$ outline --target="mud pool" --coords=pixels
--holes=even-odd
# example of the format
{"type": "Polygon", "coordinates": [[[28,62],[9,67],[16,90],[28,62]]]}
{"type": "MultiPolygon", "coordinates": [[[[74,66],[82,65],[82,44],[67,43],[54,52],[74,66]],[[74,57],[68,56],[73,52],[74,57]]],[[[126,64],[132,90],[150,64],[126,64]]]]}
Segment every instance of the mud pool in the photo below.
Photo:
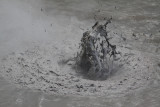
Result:
{"type": "Polygon", "coordinates": [[[1,60],[0,65],[0,107],[79,107],[107,107],[105,106],[114,107],[160,107],[160,27],[160,2],[156,0],[133,1],[129,0],[106,0],[64,0],[60,1],[54,0],[22,0],[24,1],[17,0],[13,1],[9,0],[0,0],[0,49],[1,50],[0,55],[1,60]],[[68,61],[66,64],[61,62],[73,58],[78,50],[78,44],[82,36],[83,32],[90,28],[97,21],[103,22],[103,20],[112,16],[114,21],[108,27],[109,35],[114,37],[112,43],[116,44],[123,55],[122,63],[125,68],[121,69],[105,81],[97,81],[89,80],[77,74],[71,66],[74,64],[74,61],[68,61]]]}

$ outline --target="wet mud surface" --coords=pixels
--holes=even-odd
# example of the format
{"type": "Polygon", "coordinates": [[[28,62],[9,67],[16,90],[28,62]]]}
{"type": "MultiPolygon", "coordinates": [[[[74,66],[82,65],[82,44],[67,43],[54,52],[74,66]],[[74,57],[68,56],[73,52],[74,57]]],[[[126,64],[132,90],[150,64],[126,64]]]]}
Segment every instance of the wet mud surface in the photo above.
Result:
{"type": "MultiPolygon", "coordinates": [[[[107,80],[90,80],[89,78],[85,78],[81,75],[80,71],[74,68],[76,63],[73,59],[76,54],[77,47],[74,46],[78,44],[69,41],[65,41],[64,44],[54,43],[50,43],[42,45],[38,45],[34,44],[34,47],[23,52],[19,53],[12,53],[6,57],[5,56],[2,60],[1,72],[4,77],[11,82],[21,86],[27,87],[29,88],[43,91],[47,93],[63,95],[83,95],[81,96],[89,95],[108,96],[113,95],[117,93],[120,94],[124,94],[128,92],[132,91],[136,89],[143,88],[155,77],[154,62],[151,58],[152,58],[152,54],[145,52],[139,51],[134,49],[135,47],[124,42],[129,41],[127,37],[125,41],[117,35],[113,35],[115,40],[111,41],[113,42],[116,41],[118,46],[117,48],[121,53],[121,57],[119,57],[119,60],[114,62],[113,69],[118,70],[114,74],[109,76],[107,80]]],[[[134,42],[134,37],[130,39],[134,42]]]]}
{"type": "Polygon", "coordinates": [[[0,59],[1,57],[0,66],[0,86],[0,106],[5,107],[51,107],[53,106],[60,107],[64,106],[69,107],[107,107],[105,106],[114,107],[159,107],[160,91],[160,55],[160,22],[159,1],[154,0],[136,1],[132,2],[129,0],[116,1],[118,0],[107,1],[103,0],[87,0],[89,1],[67,0],[60,1],[54,0],[24,0],[22,1],[18,0],[14,1],[6,0],[2,0],[0,3],[0,23],[1,21],[0,30],[1,34],[0,39],[0,59]],[[121,62],[115,62],[119,68],[115,73],[105,80],[91,80],[85,77],[74,68],[75,61],[72,59],[75,57],[78,50],[78,45],[83,33],[91,27],[97,21],[103,22],[105,18],[108,18],[112,16],[114,22],[108,26],[109,36],[114,37],[110,41],[117,46],[118,51],[122,52],[121,62]]]}

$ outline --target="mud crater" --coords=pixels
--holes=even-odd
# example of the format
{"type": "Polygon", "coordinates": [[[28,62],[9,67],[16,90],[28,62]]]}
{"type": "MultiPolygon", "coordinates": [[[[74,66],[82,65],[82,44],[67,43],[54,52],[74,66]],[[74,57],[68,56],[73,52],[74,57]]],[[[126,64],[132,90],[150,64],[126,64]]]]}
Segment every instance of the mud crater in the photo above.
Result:
{"type": "MultiPolygon", "coordinates": [[[[2,76],[12,83],[16,84],[17,86],[21,86],[37,90],[40,90],[50,94],[65,95],[80,95],[84,96],[89,95],[108,96],[118,94],[122,94],[139,89],[145,87],[154,76],[153,69],[153,64],[150,58],[151,58],[149,54],[142,54],[142,52],[134,49],[133,45],[126,43],[128,39],[127,38],[109,33],[107,38],[111,38],[111,45],[116,45],[116,52],[111,47],[110,54],[106,54],[106,59],[102,58],[104,54],[98,54],[97,60],[93,53],[94,48],[89,51],[90,55],[87,53],[88,56],[82,60],[79,60],[79,58],[83,58],[84,52],[79,52],[82,48],[81,46],[79,50],[75,45],[77,41],[66,40],[65,42],[61,43],[58,42],[42,44],[34,44],[34,47],[27,50],[23,52],[11,54],[6,56],[1,62],[1,72],[2,76]],[[91,68],[94,67],[97,62],[91,63],[93,60],[99,61],[100,65],[98,71],[96,71],[96,68],[91,68]],[[94,57],[93,59],[89,60],[90,56],[94,57]],[[91,62],[81,63],[85,61],[91,61],[91,62]],[[88,67],[88,63],[90,67],[86,68],[86,64],[88,67]],[[107,67],[102,65],[104,64],[108,65],[107,67]],[[109,69],[107,68],[109,65],[109,69]]],[[[94,36],[95,34],[94,27],[99,26],[98,24],[92,27],[91,32],[88,34],[94,36]]],[[[99,52],[104,48],[100,45],[98,50],[95,52],[99,52]]],[[[87,48],[91,48],[89,44],[87,48]]],[[[98,33],[97,36],[101,36],[98,33]]],[[[137,41],[134,38],[133,41],[137,41]]],[[[103,39],[100,43],[102,43],[103,39]]]]}

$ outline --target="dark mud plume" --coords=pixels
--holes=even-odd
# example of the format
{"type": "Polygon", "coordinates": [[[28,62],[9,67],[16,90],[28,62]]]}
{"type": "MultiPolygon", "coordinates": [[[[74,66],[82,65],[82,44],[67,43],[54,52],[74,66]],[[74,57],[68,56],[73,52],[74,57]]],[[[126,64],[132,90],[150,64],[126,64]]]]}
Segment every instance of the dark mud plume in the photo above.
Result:
{"type": "Polygon", "coordinates": [[[111,38],[108,37],[107,26],[110,22],[111,23],[112,18],[111,18],[107,20],[105,24],[99,24],[99,22],[97,22],[93,25],[91,30],[83,33],[83,37],[81,39],[80,47],[80,51],[77,55],[77,64],[81,69],[85,76],[86,76],[90,79],[105,79],[113,73],[114,69],[113,70],[114,61],[118,60],[116,56],[121,53],[119,52],[117,52],[116,49],[116,45],[111,44],[110,41],[111,38]]]}

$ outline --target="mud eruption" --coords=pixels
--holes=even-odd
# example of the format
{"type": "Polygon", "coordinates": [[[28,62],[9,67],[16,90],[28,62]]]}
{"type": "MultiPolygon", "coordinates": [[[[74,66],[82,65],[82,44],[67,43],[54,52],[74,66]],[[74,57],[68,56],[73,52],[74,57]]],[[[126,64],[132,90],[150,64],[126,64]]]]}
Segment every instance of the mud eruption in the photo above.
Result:
{"type": "Polygon", "coordinates": [[[87,32],[83,33],[83,36],[81,40],[80,46],[81,50],[78,54],[77,56],[78,60],[77,63],[80,68],[85,72],[83,73],[91,79],[108,79],[106,78],[114,72],[111,71],[114,71],[113,64],[114,66],[114,61],[119,60],[116,58],[117,54],[120,54],[120,52],[117,52],[116,49],[116,45],[112,45],[109,40],[112,39],[108,37],[107,26],[110,22],[111,23],[112,18],[109,19],[109,21],[108,19],[104,25],[99,24],[99,22],[96,22],[93,27],[92,25],[92,30],[90,31],[85,31],[87,32]]]}
{"type": "Polygon", "coordinates": [[[75,95],[86,96],[90,95],[99,96],[110,96],[125,95],[126,93],[135,92],[135,90],[138,90],[148,86],[148,85],[157,75],[154,69],[155,62],[152,54],[139,50],[138,46],[142,46],[140,41],[145,40],[146,37],[144,35],[136,34],[136,38],[131,31],[126,28],[114,27],[118,25],[115,22],[111,23],[111,18],[106,23],[102,25],[97,22],[92,28],[92,29],[84,33],[82,32],[66,39],[60,42],[56,40],[45,43],[38,42],[36,43],[32,43],[32,47],[25,49],[21,51],[17,51],[7,55],[1,59],[0,66],[0,74],[8,81],[12,83],[18,87],[28,88],[42,91],[46,93],[60,95],[75,95]],[[78,42],[81,42],[78,50],[78,42]],[[79,36],[83,34],[82,38],[79,36]]]}

